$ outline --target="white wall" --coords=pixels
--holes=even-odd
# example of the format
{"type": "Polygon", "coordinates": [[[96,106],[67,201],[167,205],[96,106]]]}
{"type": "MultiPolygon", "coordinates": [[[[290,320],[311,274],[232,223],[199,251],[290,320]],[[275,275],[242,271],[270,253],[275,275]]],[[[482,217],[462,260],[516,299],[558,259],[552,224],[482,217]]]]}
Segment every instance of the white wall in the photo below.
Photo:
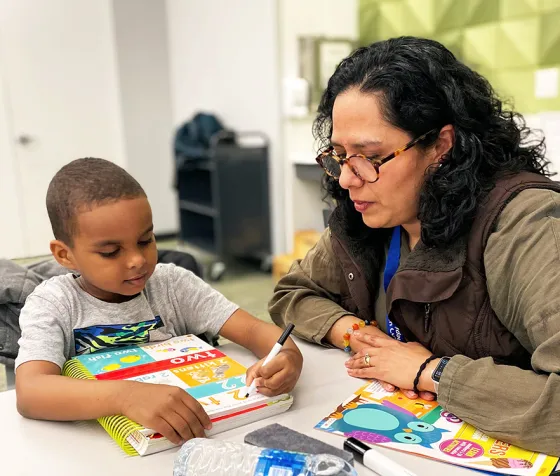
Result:
{"type": "Polygon", "coordinates": [[[274,254],[284,251],[283,173],[283,166],[280,133],[279,55],[277,30],[278,22],[276,0],[207,0],[201,1],[167,0],[174,125],[178,126],[199,111],[215,113],[227,127],[240,131],[261,131],[268,135],[271,142],[269,167],[273,249],[274,254]]]}
{"type": "Polygon", "coordinates": [[[0,71],[0,220],[3,230],[0,236],[0,258],[9,258],[24,255],[25,247],[22,220],[22,211],[21,207],[22,199],[19,184],[19,176],[16,170],[14,147],[14,135],[10,125],[8,105],[6,99],[4,83],[1,69],[0,71]]]}
{"type": "MultiPolygon", "coordinates": [[[[122,165],[124,160],[118,86],[110,0],[51,0],[47,2],[37,2],[33,0],[2,0],[0,19],[0,60],[4,82],[4,99],[9,115],[3,117],[8,123],[8,137],[1,153],[5,162],[14,164],[17,177],[7,186],[8,199],[0,206],[15,209],[20,198],[23,235],[21,242],[25,256],[48,254],[52,232],[45,206],[45,197],[49,181],[61,167],[73,159],[86,156],[106,157],[122,165]],[[18,143],[16,139],[26,136],[30,139],[25,143],[18,143]]],[[[13,220],[8,219],[2,225],[17,226],[13,220]]]]}
{"type": "MultiPolygon", "coordinates": [[[[279,5],[279,14],[281,57],[281,77],[297,77],[299,73],[298,58],[298,37],[303,36],[316,36],[357,39],[358,35],[358,0],[280,0],[279,5]]],[[[322,209],[327,207],[322,200],[323,193],[318,182],[301,180],[295,176],[295,163],[315,164],[316,148],[312,134],[313,113],[308,118],[292,119],[287,118],[282,121],[283,141],[283,148],[286,152],[283,164],[286,188],[285,201],[285,238],[288,250],[292,250],[293,232],[302,229],[323,230],[322,209]]]]}
{"type": "Polygon", "coordinates": [[[126,168],[139,182],[144,188],[149,198],[153,212],[155,233],[177,232],[178,226],[178,217],[176,196],[173,184],[174,165],[172,151],[173,125],[170,84],[170,66],[168,50],[167,21],[166,2],[143,0],[113,0],[114,12],[114,23],[121,105],[126,153],[126,168]]]}

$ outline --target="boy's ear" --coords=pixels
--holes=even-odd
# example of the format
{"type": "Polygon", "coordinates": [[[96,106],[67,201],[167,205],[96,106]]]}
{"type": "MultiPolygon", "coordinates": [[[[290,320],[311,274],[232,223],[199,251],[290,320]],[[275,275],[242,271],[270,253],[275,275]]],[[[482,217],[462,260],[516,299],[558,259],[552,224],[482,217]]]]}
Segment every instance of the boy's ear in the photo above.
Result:
{"type": "Polygon", "coordinates": [[[54,240],[50,242],[50,249],[52,254],[58,263],[64,267],[70,269],[75,270],[77,269],[75,264],[73,255],[71,249],[63,242],[59,240],[54,240]]]}

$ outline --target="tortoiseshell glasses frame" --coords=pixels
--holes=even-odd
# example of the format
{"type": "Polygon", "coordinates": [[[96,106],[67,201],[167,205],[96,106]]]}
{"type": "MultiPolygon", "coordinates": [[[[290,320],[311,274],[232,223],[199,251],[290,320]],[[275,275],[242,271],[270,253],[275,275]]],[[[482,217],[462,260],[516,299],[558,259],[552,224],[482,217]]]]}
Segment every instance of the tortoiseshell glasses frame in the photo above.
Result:
{"type": "Polygon", "coordinates": [[[379,170],[382,165],[400,155],[411,148],[431,134],[437,131],[437,129],[433,129],[428,132],[412,140],[402,147],[382,158],[368,157],[362,154],[354,154],[348,157],[340,156],[337,154],[333,146],[331,146],[317,156],[316,160],[319,166],[323,168],[327,174],[337,180],[340,178],[343,165],[348,164],[352,172],[361,180],[368,183],[374,183],[378,180],[380,175],[379,170]]]}

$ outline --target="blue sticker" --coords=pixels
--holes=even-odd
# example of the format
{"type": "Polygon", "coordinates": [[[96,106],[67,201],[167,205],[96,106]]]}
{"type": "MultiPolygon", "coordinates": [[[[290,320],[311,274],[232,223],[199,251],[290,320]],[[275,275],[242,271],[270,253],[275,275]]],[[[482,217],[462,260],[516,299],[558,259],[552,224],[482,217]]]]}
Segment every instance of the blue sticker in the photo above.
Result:
{"type": "Polygon", "coordinates": [[[273,449],[264,449],[259,457],[254,476],[296,476],[301,474],[305,474],[304,471],[306,464],[306,460],[307,456],[304,454],[273,449]]]}

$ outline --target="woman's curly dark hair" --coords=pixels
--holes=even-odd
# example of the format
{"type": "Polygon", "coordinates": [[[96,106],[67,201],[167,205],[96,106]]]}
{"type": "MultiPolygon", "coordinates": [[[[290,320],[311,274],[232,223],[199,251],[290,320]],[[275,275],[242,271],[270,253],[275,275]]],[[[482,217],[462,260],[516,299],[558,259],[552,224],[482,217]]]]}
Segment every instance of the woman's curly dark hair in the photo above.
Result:
{"type": "MultiPolygon", "coordinates": [[[[435,128],[451,124],[455,130],[455,143],[449,155],[433,173],[428,174],[420,196],[419,219],[422,225],[421,237],[426,246],[443,247],[469,231],[481,199],[492,189],[500,175],[525,171],[548,175],[548,162],[545,158],[544,139],[529,141],[530,130],[520,114],[503,108],[503,104],[487,80],[461,62],[441,44],[432,40],[413,37],[402,37],[374,43],[367,47],[360,47],[340,63],[330,80],[320,102],[313,128],[314,135],[324,147],[332,135],[332,112],[336,96],[350,88],[357,87],[364,93],[381,93],[385,120],[415,138],[435,128]]],[[[357,239],[372,235],[364,230],[365,225],[351,203],[348,192],[340,187],[337,181],[327,178],[325,182],[327,193],[335,199],[344,219],[346,231],[357,239]]],[[[419,145],[425,148],[433,144],[438,136],[434,134],[419,145]]]]}

